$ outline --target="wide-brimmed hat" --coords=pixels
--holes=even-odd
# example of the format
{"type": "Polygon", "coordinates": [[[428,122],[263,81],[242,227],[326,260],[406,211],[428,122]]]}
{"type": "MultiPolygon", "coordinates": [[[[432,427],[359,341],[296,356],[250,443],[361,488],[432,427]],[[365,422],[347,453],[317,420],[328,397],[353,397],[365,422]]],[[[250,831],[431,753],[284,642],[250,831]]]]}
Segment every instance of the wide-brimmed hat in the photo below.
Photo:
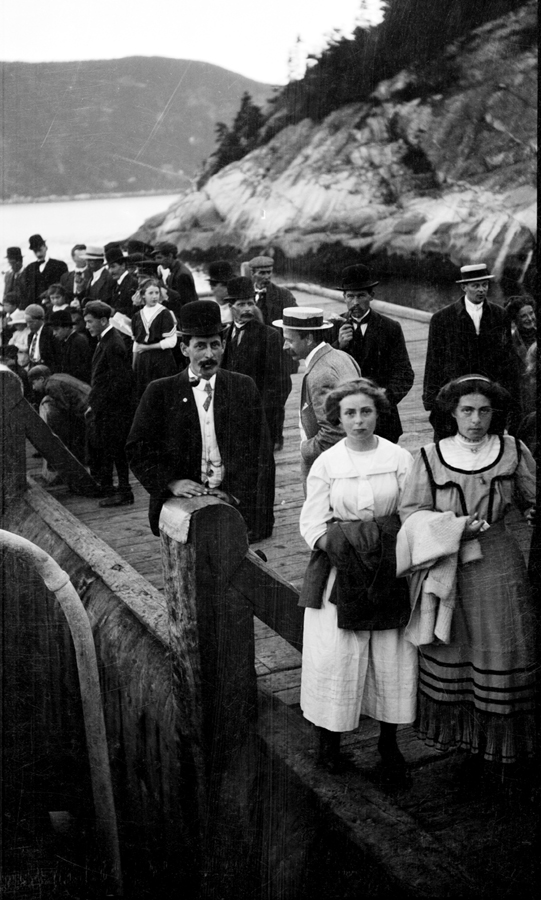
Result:
{"type": "Polygon", "coordinates": [[[255,295],[255,291],[253,283],[251,279],[247,277],[240,276],[240,277],[231,278],[227,283],[227,294],[225,299],[232,303],[233,303],[237,300],[242,300],[253,299],[255,295]]]}
{"type": "Polygon", "coordinates": [[[21,261],[23,258],[21,250],[19,247],[8,247],[6,253],[6,259],[10,260],[11,259],[21,261]]]}
{"type": "Polygon", "coordinates": [[[29,239],[29,248],[34,251],[34,250],[38,249],[46,243],[43,237],[39,234],[33,234],[29,239]]]}
{"type": "Polygon", "coordinates": [[[289,328],[301,331],[311,331],[326,330],[333,327],[332,323],[324,319],[323,309],[311,307],[288,307],[283,309],[283,318],[279,320],[275,320],[272,324],[277,327],[284,328],[289,328]]]}
{"type": "Polygon", "coordinates": [[[274,258],[267,256],[260,255],[262,256],[257,256],[250,260],[248,264],[249,264],[250,268],[267,267],[274,267],[274,258]]]}
{"type": "Polygon", "coordinates": [[[108,265],[116,263],[121,263],[125,264],[127,259],[124,255],[120,246],[116,245],[104,250],[105,254],[105,260],[108,265]]]}
{"type": "Polygon", "coordinates": [[[25,310],[20,309],[16,309],[9,317],[9,325],[20,325],[18,324],[26,325],[26,319],[25,310]]]}
{"type": "Polygon", "coordinates": [[[495,276],[489,274],[486,264],[475,264],[471,265],[465,265],[460,268],[461,278],[455,282],[459,284],[470,282],[489,280],[493,280],[495,276]]]}
{"type": "Polygon", "coordinates": [[[71,314],[68,308],[64,309],[53,311],[50,315],[49,320],[49,324],[54,327],[56,326],[61,327],[72,327],[72,319],[71,314]]]}
{"type": "Polygon", "coordinates": [[[236,276],[233,267],[229,261],[223,260],[216,260],[218,261],[211,262],[208,267],[208,275],[209,281],[213,281],[219,283],[225,283],[236,276]]]}
{"type": "Polygon", "coordinates": [[[81,252],[81,259],[92,260],[100,259],[104,258],[104,250],[103,246],[97,245],[87,245],[86,250],[81,252]]]}
{"type": "Polygon", "coordinates": [[[181,309],[179,314],[180,324],[180,331],[184,334],[195,337],[209,337],[223,332],[226,326],[222,324],[219,305],[213,300],[199,300],[187,303],[181,309]]]}
{"type": "Polygon", "coordinates": [[[357,291],[370,289],[379,284],[379,281],[374,281],[368,267],[362,264],[357,264],[343,268],[342,275],[342,284],[339,290],[346,291],[357,291]]]}

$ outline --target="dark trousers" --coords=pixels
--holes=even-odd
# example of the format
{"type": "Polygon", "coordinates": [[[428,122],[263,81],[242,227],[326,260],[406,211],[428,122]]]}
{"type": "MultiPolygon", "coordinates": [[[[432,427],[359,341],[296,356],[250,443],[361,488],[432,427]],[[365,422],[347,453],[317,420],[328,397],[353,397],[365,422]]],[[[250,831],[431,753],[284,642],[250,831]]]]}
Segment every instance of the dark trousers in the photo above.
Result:
{"type": "Polygon", "coordinates": [[[113,487],[113,474],[116,467],[118,482],[118,488],[120,492],[127,491],[129,487],[129,467],[125,449],[126,440],[131,426],[131,416],[122,410],[114,416],[109,413],[100,415],[91,412],[87,418],[87,433],[88,455],[91,474],[102,488],[106,490],[113,487]]]}

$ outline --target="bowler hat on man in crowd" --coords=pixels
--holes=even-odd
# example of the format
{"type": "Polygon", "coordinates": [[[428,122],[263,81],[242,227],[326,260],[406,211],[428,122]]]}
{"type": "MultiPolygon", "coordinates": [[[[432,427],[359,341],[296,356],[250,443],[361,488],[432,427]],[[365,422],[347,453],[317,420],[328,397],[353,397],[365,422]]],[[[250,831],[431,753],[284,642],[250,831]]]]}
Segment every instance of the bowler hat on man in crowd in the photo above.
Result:
{"type": "Polygon", "coordinates": [[[42,247],[46,242],[43,237],[39,234],[33,234],[29,239],[29,248],[33,251],[38,249],[42,247]]]}
{"type": "Polygon", "coordinates": [[[346,267],[342,270],[342,286],[337,289],[344,292],[349,291],[355,291],[368,290],[379,284],[379,281],[374,281],[368,267],[362,264],[358,264],[346,267]]]}
{"type": "Polygon", "coordinates": [[[168,257],[176,257],[178,252],[177,247],[174,243],[167,241],[161,241],[156,244],[153,249],[151,254],[152,256],[161,255],[168,257]]]}
{"type": "Polygon", "coordinates": [[[311,307],[288,307],[283,310],[283,319],[273,321],[272,325],[282,328],[288,328],[300,331],[321,331],[329,329],[333,327],[333,323],[325,320],[323,310],[319,308],[311,307]]]}
{"type": "Polygon", "coordinates": [[[225,284],[231,279],[235,277],[234,269],[229,261],[223,260],[216,260],[218,261],[211,262],[208,267],[208,278],[211,283],[218,283],[225,284]]]}
{"type": "Polygon", "coordinates": [[[494,280],[494,275],[489,274],[486,264],[474,264],[462,266],[460,269],[461,279],[457,280],[456,283],[460,284],[479,281],[490,280],[494,280]]]}
{"type": "Polygon", "coordinates": [[[19,247],[8,247],[6,253],[6,259],[11,260],[22,261],[23,258],[21,250],[19,247]]]}
{"type": "Polygon", "coordinates": [[[221,322],[220,306],[213,300],[198,300],[187,303],[181,308],[179,316],[180,320],[180,330],[182,334],[195,337],[208,337],[220,334],[227,328],[221,322]]]}
{"type": "Polygon", "coordinates": [[[242,276],[230,279],[227,283],[227,294],[225,298],[227,300],[231,303],[233,303],[237,300],[242,300],[253,299],[255,296],[255,291],[252,280],[246,277],[242,276]]]}
{"type": "Polygon", "coordinates": [[[108,266],[115,263],[121,263],[126,264],[126,258],[123,253],[119,245],[114,245],[104,250],[105,254],[105,260],[108,266]]]}
{"type": "Polygon", "coordinates": [[[49,324],[54,327],[54,326],[61,327],[72,327],[72,319],[71,314],[68,308],[59,310],[53,311],[50,315],[49,320],[49,324]]]}
{"type": "Polygon", "coordinates": [[[261,255],[253,258],[248,263],[251,269],[258,268],[268,267],[272,268],[274,266],[274,262],[273,258],[268,256],[261,255]]]}

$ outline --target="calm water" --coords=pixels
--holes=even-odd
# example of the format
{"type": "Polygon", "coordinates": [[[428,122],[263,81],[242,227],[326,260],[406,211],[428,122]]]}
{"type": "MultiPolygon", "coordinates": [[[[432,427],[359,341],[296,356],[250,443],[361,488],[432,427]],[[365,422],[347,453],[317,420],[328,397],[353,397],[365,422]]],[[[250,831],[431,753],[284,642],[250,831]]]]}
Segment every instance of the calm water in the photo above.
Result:
{"type": "MultiPolygon", "coordinates": [[[[0,207],[0,271],[5,271],[7,267],[5,256],[7,246],[21,246],[25,265],[34,260],[34,256],[28,248],[28,237],[34,233],[40,234],[46,239],[51,257],[62,259],[71,267],[70,249],[75,243],[98,244],[102,245],[110,241],[124,239],[136,230],[148,217],[166,210],[177,198],[178,194],[148,196],[8,204],[0,207]]],[[[459,298],[460,290],[458,286],[446,284],[439,285],[423,284],[405,279],[382,279],[374,293],[378,299],[410,307],[433,311],[459,298]]],[[[202,274],[194,272],[198,292],[208,289],[208,282],[202,274]]],[[[499,288],[495,284],[491,290],[491,299],[501,301],[499,288]]]]}

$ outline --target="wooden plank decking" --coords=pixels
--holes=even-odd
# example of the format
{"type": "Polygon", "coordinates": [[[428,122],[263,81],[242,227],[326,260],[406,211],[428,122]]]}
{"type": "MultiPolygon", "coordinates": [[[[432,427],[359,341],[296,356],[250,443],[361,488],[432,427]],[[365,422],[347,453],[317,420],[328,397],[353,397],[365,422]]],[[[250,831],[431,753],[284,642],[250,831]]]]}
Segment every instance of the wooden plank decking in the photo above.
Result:
{"type": "MultiPolygon", "coordinates": [[[[463,753],[442,754],[425,747],[415,736],[410,726],[399,728],[399,743],[414,772],[412,787],[393,796],[397,816],[409,816],[413,826],[440,842],[443,859],[471,884],[471,893],[461,887],[453,896],[487,898],[507,897],[517,893],[532,898],[535,883],[533,842],[537,818],[531,798],[510,799],[495,786],[488,791],[480,785],[466,791],[456,777],[463,753]]],[[[296,375],[286,409],[284,450],[276,454],[277,482],[275,505],[276,522],[273,537],[253,547],[263,550],[272,568],[299,589],[309,553],[297,527],[303,496],[299,478],[298,417],[301,372],[296,375]]],[[[135,506],[102,510],[95,500],[73,495],[62,486],[49,489],[59,501],[161,591],[163,587],[159,541],[148,528],[146,491],[134,480],[135,506]]],[[[299,705],[301,654],[256,618],[256,667],[259,687],[287,706],[291,714],[291,739],[297,740],[308,763],[316,751],[313,728],[303,719],[299,705]]],[[[399,407],[405,433],[400,442],[412,452],[431,440],[432,432],[420,399],[429,323],[400,317],[415,374],[415,386],[399,407]]],[[[358,783],[377,782],[377,723],[365,718],[356,731],[344,736],[343,745],[357,772],[335,778],[338,791],[358,790],[358,783]]],[[[337,300],[306,294],[297,294],[299,304],[322,306],[327,314],[344,310],[337,300]]],[[[32,456],[29,446],[29,473],[40,480],[41,461],[32,456]]],[[[526,529],[517,529],[523,550],[527,549],[528,537],[526,529]]]]}

